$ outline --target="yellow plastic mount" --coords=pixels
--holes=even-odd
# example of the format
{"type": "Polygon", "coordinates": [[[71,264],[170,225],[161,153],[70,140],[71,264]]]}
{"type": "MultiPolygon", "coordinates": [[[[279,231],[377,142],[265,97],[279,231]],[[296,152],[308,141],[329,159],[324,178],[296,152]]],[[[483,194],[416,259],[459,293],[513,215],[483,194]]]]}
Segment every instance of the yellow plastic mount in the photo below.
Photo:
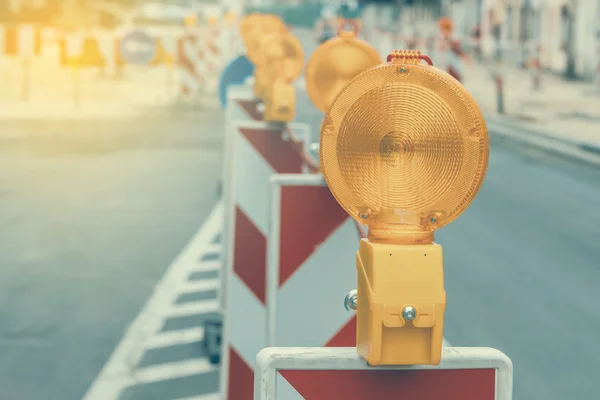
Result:
{"type": "Polygon", "coordinates": [[[255,66],[254,77],[253,91],[256,98],[260,99],[264,99],[267,94],[269,87],[270,82],[269,75],[269,71],[267,66],[255,66]]]}
{"type": "Polygon", "coordinates": [[[265,106],[264,121],[287,123],[293,121],[295,114],[295,89],[292,84],[282,81],[277,81],[269,86],[267,95],[264,99],[265,106]]]}
{"type": "Polygon", "coordinates": [[[374,243],[362,238],[357,256],[358,284],[357,331],[357,352],[371,365],[439,365],[441,358],[444,316],[446,304],[446,294],[444,289],[442,247],[436,244],[404,245],[374,243]],[[416,311],[416,316],[411,322],[403,319],[403,310],[408,306],[412,306],[416,311]]]}

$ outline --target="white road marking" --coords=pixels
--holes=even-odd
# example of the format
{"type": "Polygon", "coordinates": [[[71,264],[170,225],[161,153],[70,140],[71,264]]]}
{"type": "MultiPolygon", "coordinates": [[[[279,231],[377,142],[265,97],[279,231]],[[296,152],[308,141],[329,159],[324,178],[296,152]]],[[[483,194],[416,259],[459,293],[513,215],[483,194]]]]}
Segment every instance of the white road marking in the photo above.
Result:
{"type": "Polygon", "coordinates": [[[182,317],[207,313],[219,311],[220,305],[219,301],[215,299],[216,300],[196,302],[173,305],[167,309],[165,311],[163,315],[170,318],[177,317],[182,317]]]}
{"type": "Polygon", "coordinates": [[[202,395],[189,397],[177,399],[178,400],[221,400],[220,398],[220,394],[205,394],[207,395],[202,395]]]}
{"type": "Polygon", "coordinates": [[[176,345],[195,343],[202,341],[204,337],[204,329],[200,327],[194,327],[196,328],[191,328],[159,333],[152,337],[145,343],[146,349],[168,347],[176,345]]]}
{"type": "MultiPolygon", "coordinates": [[[[135,382],[137,374],[135,370],[146,349],[144,345],[148,338],[153,337],[161,328],[166,315],[164,311],[169,310],[179,294],[179,288],[188,279],[190,271],[197,270],[199,263],[199,257],[210,247],[210,243],[216,234],[220,232],[223,215],[223,204],[219,201],[200,230],[171,264],[142,310],[133,322],[82,400],[116,400],[124,388],[135,382]]],[[[205,364],[195,364],[196,371],[207,368],[205,364]]],[[[166,372],[164,370],[153,370],[166,372]]]]}
{"type": "Polygon", "coordinates": [[[206,253],[215,253],[220,254],[222,250],[222,245],[220,244],[210,243],[206,251],[206,253]]]}
{"type": "Polygon", "coordinates": [[[136,384],[143,384],[166,380],[179,378],[216,371],[217,367],[213,366],[206,358],[198,359],[199,358],[164,364],[138,369],[135,373],[135,380],[136,384]]]}
{"type": "Polygon", "coordinates": [[[222,262],[219,260],[213,260],[211,261],[203,261],[198,263],[198,264],[191,268],[191,272],[200,272],[217,271],[221,269],[222,262]]]}
{"type": "Polygon", "coordinates": [[[211,279],[209,280],[189,281],[184,283],[179,292],[182,293],[187,293],[200,292],[214,290],[218,289],[220,286],[220,279],[211,279]]]}

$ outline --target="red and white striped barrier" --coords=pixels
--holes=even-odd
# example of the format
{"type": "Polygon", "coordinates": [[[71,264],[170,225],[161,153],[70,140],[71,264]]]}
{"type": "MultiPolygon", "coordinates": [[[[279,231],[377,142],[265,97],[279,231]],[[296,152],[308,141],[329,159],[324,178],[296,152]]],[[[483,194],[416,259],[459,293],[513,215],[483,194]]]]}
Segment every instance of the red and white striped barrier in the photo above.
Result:
{"type": "Polygon", "coordinates": [[[440,365],[436,366],[396,366],[376,367],[368,366],[358,355],[355,348],[298,348],[268,348],[258,354],[256,364],[254,400],[328,400],[337,399],[352,400],[379,399],[444,400],[511,400],[513,391],[513,368],[511,360],[500,351],[489,348],[444,348],[440,365]]]}
{"type": "Polygon", "coordinates": [[[0,56],[4,56],[25,58],[29,58],[41,55],[42,41],[42,29],[40,26],[24,24],[25,25],[0,25],[0,56]]]}
{"type": "Polygon", "coordinates": [[[342,300],[346,293],[355,287],[357,280],[355,264],[356,251],[360,238],[360,233],[355,222],[334,198],[321,174],[282,174],[272,176],[271,218],[267,247],[268,256],[267,265],[267,346],[354,346],[356,342],[356,320],[354,314],[346,311],[342,305],[342,300]],[[314,290],[317,284],[320,290],[314,290]]]}
{"type": "MultiPolygon", "coordinates": [[[[223,295],[225,299],[221,380],[224,397],[233,400],[241,400],[252,395],[252,373],[255,356],[266,344],[266,287],[267,245],[271,208],[270,204],[271,188],[270,179],[274,174],[303,172],[303,162],[296,145],[286,138],[285,126],[252,121],[239,121],[233,126],[230,179],[224,183],[230,185],[226,208],[228,226],[226,227],[228,252],[224,280],[223,295]]],[[[289,124],[289,128],[297,138],[307,143],[310,138],[310,127],[305,124],[289,124]]]]}
{"type": "MultiPolygon", "coordinates": [[[[227,95],[227,107],[225,113],[225,128],[224,147],[223,166],[222,185],[223,197],[225,204],[230,204],[231,185],[227,184],[231,181],[232,170],[233,144],[235,136],[236,121],[262,121],[262,114],[258,109],[259,101],[255,98],[252,87],[244,85],[229,88],[227,95]]],[[[228,265],[228,256],[230,252],[229,246],[231,245],[230,241],[225,240],[222,260],[224,265],[228,265]]],[[[222,232],[223,238],[228,238],[229,216],[226,212],[223,219],[223,225],[222,232]]],[[[223,286],[219,294],[222,310],[225,306],[225,292],[224,288],[227,282],[226,278],[222,277],[221,281],[223,286]]]]}
{"type": "Polygon", "coordinates": [[[203,86],[204,81],[202,73],[202,53],[199,47],[199,38],[197,32],[189,31],[180,38],[178,42],[178,48],[177,55],[180,77],[181,77],[180,88],[180,95],[185,98],[190,99],[196,98],[199,94],[203,86]]]}

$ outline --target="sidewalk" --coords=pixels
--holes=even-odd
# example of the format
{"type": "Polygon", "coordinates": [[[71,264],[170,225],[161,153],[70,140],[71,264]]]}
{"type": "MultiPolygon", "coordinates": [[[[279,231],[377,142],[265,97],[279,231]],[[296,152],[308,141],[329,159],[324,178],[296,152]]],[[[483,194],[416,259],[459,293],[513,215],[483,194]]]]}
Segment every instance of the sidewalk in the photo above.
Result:
{"type": "Polygon", "coordinates": [[[513,128],[523,135],[538,135],[567,144],[577,146],[584,150],[600,154],[600,91],[596,85],[582,82],[568,82],[553,74],[542,74],[542,89],[538,91],[533,90],[531,72],[512,67],[504,67],[505,115],[500,115],[496,112],[497,102],[496,84],[488,67],[474,61],[471,66],[464,65],[464,84],[481,107],[489,124],[499,124],[513,128]]]}
{"type": "Polygon", "coordinates": [[[149,107],[172,104],[177,93],[177,77],[174,71],[168,71],[163,67],[149,68],[127,67],[121,78],[116,79],[109,76],[99,76],[99,69],[83,69],[77,72],[69,68],[60,67],[52,60],[39,58],[33,61],[28,73],[21,61],[12,59],[4,59],[0,67],[0,120],[33,120],[97,118],[134,118],[149,107]]]}

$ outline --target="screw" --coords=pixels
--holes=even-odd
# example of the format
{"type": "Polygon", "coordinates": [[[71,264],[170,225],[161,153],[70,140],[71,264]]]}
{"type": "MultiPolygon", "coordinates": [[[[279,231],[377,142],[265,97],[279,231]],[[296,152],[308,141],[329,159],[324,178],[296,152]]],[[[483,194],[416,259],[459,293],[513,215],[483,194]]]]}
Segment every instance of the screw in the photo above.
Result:
{"type": "Polygon", "coordinates": [[[415,319],[416,315],[416,310],[414,307],[410,306],[406,306],[403,310],[402,313],[402,317],[407,321],[411,321],[415,319]]]}
{"type": "Polygon", "coordinates": [[[435,217],[431,217],[430,220],[431,223],[435,223],[437,222],[437,218],[435,217]]]}
{"type": "Polygon", "coordinates": [[[356,310],[358,306],[357,301],[358,300],[357,293],[357,289],[350,291],[346,296],[344,301],[344,305],[347,311],[354,310],[356,310]]]}
{"type": "Polygon", "coordinates": [[[398,73],[403,74],[406,72],[406,71],[405,67],[402,67],[398,69],[398,73]]]}
{"type": "Polygon", "coordinates": [[[362,219],[366,219],[368,218],[368,214],[366,213],[362,213],[361,216],[362,219]]]}

